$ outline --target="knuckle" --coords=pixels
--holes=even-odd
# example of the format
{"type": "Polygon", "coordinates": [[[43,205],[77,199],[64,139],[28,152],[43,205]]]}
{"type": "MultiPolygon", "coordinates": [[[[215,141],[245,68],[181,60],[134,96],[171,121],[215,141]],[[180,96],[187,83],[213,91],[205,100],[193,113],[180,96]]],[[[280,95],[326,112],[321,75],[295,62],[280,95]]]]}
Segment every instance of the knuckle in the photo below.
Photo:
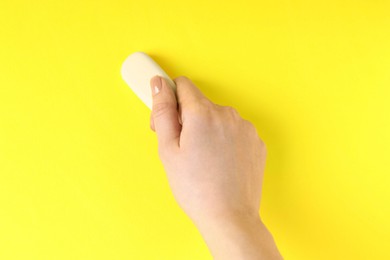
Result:
{"type": "Polygon", "coordinates": [[[187,108],[187,112],[194,116],[198,116],[203,117],[211,114],[212,110],[213,110],[212,103],[206,99],[201,99],[201,100],[194,102],[189,103],[187,108]]]}
{"type": "Polygon", "coordinates": [[[200,105],[202,106],[204,110],[209,111],[211,111],[216,108],[215,107],[214,105],[209,99],[205,98],[201,98],[199,101],[200,105]]]}
{"type": "Polygon", "coordinates": [[[181,84],[179,83],[186,82],[190,82],[191,80],[187,77],[183,75],[180,76],[175,78],[174,81],[175,82],[181,84]]]}
{"type": "Polygon", "coordinates": [[[254,124],[247,120],[244,120],[246,125],[248,134],[253,137],[255,141],[259,144],[260,149],[263,154],[267,154],[267,147],[264,141],[259,135],[256,127],[254,124]]]}
{"type": "Polygon", "coordinates": [[[254,124],[251,122],[247,120],[244,120],[245,124],[246,127],[248,132],[252,134],[256,134],[254,135],[258,136],[257,130],[254,124]]]}
{"type": "Polygon", "coordinates": [[[180,76],[176,78],[182,80],[188,80],[188,77],[187,77],[183,75],[180,76]]]}
{"type": "Polygon", "coordinates": [[[157,118],[166,113],[170,110],[171,106],[171,104],[167,102],[158,102],[160,103],[155,103],[153,104],[153,108],[152,115],[153,113],[153,118],[157,118]]]}
{"type": "Polygon", "coordinates": [[[230,106],[226,106],[216,105],[216,109],[219,113],[222,120],[225,120],[234,124],[237,124],[237,121],[240,121],[241,118],[239,114],[236,109],[230,106]]]}
{"type": "Polygon", "coordinates": [[[226,109],[230,115],[231,115],[235,118],[238,118],[239,117],[239,113],[238,112],[234,107],[228,106],[227,105],[226,109]]]}

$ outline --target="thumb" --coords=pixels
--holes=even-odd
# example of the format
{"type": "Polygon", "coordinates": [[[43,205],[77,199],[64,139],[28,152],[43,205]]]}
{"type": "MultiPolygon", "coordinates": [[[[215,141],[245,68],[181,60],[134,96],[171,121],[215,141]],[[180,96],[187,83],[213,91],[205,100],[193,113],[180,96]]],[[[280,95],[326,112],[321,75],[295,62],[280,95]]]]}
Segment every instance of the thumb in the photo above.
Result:
{"type": "Polygon", "coordinates": [[[151,119],[153,122],[159,145],[159,148],[163,150],[168,148],[177,147],[179,146],[180,126],[178,119],[177,102],[174,91],[172,89],[168,84],[165,79],[159,76],[156,76],[151,79],[150,83],[153,99],[151,119]]]}

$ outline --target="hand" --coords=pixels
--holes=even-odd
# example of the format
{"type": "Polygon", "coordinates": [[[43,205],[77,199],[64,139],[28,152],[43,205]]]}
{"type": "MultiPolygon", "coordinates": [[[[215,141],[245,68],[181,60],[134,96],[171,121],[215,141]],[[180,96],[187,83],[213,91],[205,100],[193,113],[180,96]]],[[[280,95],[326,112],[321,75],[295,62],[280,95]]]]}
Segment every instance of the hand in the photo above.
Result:
{"type": "MultiPolygon", "coordinates": [[[[264,143],[259,137],[253,124],[241,118],[235,109],[215,104],[205,97],[195,85],[187,77],[180,77],[174,80],[177,86],[177,98],[163,78],[157,76],[151,79],[151,85],[153,96],[153,107],[151,117],[151,129],[156,131],[158,141],[159,155],[167,174],[168,180],[174,196],[179,205],[199,229],[215,256],[219,256],[224,259],[216,243],[210,240],[218,239],[218,235],[238,235],[242,238],[254,230],[259,231],[262,235],[270,238],[270,234],[260,220],[259,212],[263,174],[266,157],[266,148],[264,143]],[[223,234],[227,229],[229,233],[223,234]]],[[[264,249],[264,240],[259,247],[264,249]]],[[[225,245],[235,241],[226,241],[225,245]]]]}

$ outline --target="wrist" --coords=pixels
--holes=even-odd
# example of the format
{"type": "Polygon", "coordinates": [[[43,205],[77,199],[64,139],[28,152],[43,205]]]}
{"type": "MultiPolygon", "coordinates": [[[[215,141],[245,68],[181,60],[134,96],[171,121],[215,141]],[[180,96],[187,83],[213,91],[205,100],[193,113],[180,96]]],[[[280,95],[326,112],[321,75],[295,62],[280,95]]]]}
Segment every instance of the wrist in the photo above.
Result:
{"type": "Polygon", "coordinates": [[[205,241],[215,259],[259,259],[259,256],[263,256],[266,259],[281,259],[280,255],[277,249],[271,234],[263,223],[259,215],[257,214],[229,214],[216,217],[209,217],[198,220],[195,224],[205,241]]]}
{"type": "Polygon", "coordinates": [[[241,228],[261,226],[262,224],[259,214],[251,213],[253,214],[245,213],[236,213],[230,212],[232,213],[218,214],[207,214],[200,216],[192,220],[200,232],[210,232],[212,231],[219,232],[226,229],[228,227],[233,227],[241,229],[241,228]]]}

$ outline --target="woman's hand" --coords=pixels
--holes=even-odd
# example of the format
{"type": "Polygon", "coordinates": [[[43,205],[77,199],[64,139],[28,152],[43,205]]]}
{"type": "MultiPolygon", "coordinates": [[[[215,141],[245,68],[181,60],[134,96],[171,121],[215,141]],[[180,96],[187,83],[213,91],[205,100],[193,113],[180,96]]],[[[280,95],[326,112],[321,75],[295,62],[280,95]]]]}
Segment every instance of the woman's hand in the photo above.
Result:
{"type": "Polygon", "coordinates": [[[242,119],[235,109],[215,104],[205,97],[195,85],[187,77],[179,77],[174,80],[177,86],[177,96],[163,78],[157,76],[151,79],[151,85],[153,96],[153,107],[151,117],[151,129],[157,133],[159,154],[167,174],[168,180],[174,196],[179,205],[199,229],[214,256],[221,259],[242,259],[236,257],[243,257],[247,259],[257,259],[261,255],[278,259],[279,255],[271,235],[260,220],[259,213],[263,175],[266,158],[266,148],[264,143],[259,137],[253,124],[246,120],[242,119]]]}

